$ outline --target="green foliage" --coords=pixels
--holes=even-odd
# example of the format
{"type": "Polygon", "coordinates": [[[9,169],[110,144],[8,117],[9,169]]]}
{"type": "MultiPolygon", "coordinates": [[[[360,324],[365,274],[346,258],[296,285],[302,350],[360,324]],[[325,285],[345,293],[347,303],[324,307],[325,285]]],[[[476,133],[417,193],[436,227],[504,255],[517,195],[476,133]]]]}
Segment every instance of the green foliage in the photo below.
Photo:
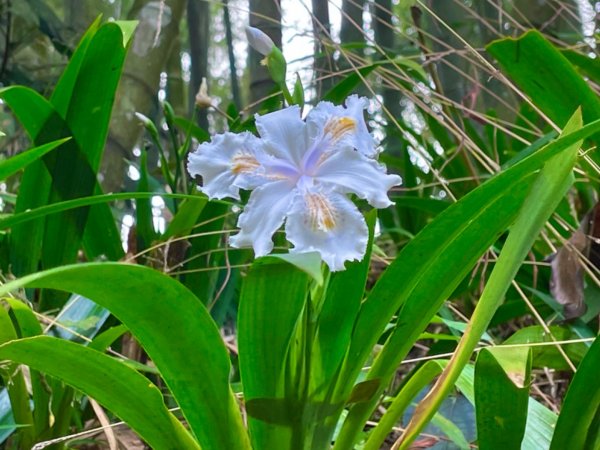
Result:
{"type": "Polygon", "coordinates": [[[488,350],[484,349],[478,354],[475,370],[475,382],[474,386],[477,415],[478,444],[481,449],[507,448],[520,448],[525,432],[529,395],[529,382],[531,375],[531,361],[530,350],[526,347],[514,349],[500,347],[488,350]]]}
{"type": "MultiPolygon", "coordinates": [[[[426,431],[463,449],[473,444],[469,426],[476,426],[479,448],[597,448],[600,441],[600,395],[594,378],[600,358],[596,324],[591,320],[599,253],[592,239],[581,251],[589,276],[585,296],[591,312],[577,321],[546,325],[561,318],[561,307],[548,294],[549,269],[538,263],[569,237],[582,215],[597,202],[598,152],[577,153],[600,137],[600,102],[588,79],[600,81],[597,60],[571,49],[560,49],[537,30],[494,41],[485,47],[504,72],[483,83],[479,67],[466,67],[440,46],[448,26],[469,40],[473,30],[462,29],[446,4],[372,2],[374,38],[352,44],[321,41],[319,57],[332,63],[324,99],[340,105],[350,93],[372,92],[380,105],[367,123],[383,135],[381,161],[403,177],[392,209],[364,212],[370,235],[365,257],[331,274],[316,253],[287,253],[288,243],[275,234],[275,254],[252,261],[250,250],[228,248],[227,237],[236,230],[232,204],[198,194],[186,171],[187,153],[194,145],[209,141],[213,130],[197,125],[197,114],[176,101],[173,74],[167,75],[166,99],[138,114],[144,133],[138,161],[126,154],[133,175],[121,192],[103,194],[100,183],[111,114],[136,22],[96,20],[72,50],[58,31],[63,19],[37,0],[39,22],[57,52],[69,59],[48,100],[31,87],[13,85],[0,89],[0,98],[12,111],[31,142],[30,149],[0,160],[0,178],[18,195],[2,194],[0,225],[0,298],[0,399],[9,399],[11,411],[0,408],[0,437],[7,449],[24,448],[83,429],[92,417],[86,396],[105,406],[111,420],[123,420],[153,449],[379,449],[398,425],[405,425],[393,448],[409,448],[426,431]],[[540,368],[576,371],[558,416],[530,390],[540,368]],[[446,67],[455,67],[477,87],[457,98],[446,67]],[[385,25],[406,32],[412,42],[401,47],[399,35],[386,39],[385,25]],[[532,292],[537,325],[529,324],[524,292],[532,292]],[[442,408],[460,397],[466,406],[449,414],[442,408]],[[420,20],[424,12],[440,22],[435,30],[420,20]],[[520,89],[515,99],[499,91],[497,81],[506,90],[520,89]]],[[[277,90],[256,107],[265,113],[293,103],[307,109],[315,101],[312,84],[298,74],[290,84],[285,53],[274,46],[266,61],[277,90]]],[[[254,119],[243,106],[208,100],[211,127],[256,133],[254,119]]],[[[451,30],[444,41],[460,41],[460,53],[483,46],[477,39],[466,44],[451,30]]],[[[489,10],[468,6],[489,19],[489,10]]],[[[587,234],[600,237],[593,225],[587,234]]]]}
{"type": "Polygon", "coordinates": [[[598,367],[600,359],[600,341],[597,337],[581,363],[569,389],[561,413],[557,422],[555,431],[550,448],[552,450],[556,450],[567,447],[574,449],[588,449],[597,448],[600,443],[599,427],[600,407],[600,392],[597,381],[598,367]]]}

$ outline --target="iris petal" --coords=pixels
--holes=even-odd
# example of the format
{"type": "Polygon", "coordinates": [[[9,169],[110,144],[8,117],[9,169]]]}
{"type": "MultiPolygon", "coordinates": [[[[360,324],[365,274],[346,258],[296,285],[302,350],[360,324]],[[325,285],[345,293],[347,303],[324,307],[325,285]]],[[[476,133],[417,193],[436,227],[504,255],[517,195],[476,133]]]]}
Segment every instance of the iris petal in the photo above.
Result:
{"type": "Polygon", "coordinates": [[[362,215],[353,203],[343,195],[332,192],[326,193],[322,191],[307,192],[301,193],[299,190],[292,204],[286,223],[286,232],[287,238],[294,246],[291,253],[301,253],[315,251],[319,253],[324,261],[332,271],[345,270],[344,262],[354,260],[361,260],[364,256],[368,239],[368,229],[362,215]]]}
{"type": "Polygon", "coordinates": [[[203,180],[203,186],[199,189],[210,198],[221,199],[225,197],[239,198],[239,186],[235,183],[239,173],[249,173],[255,171],[259,165],[256,160],[256,150],[260,140],[250,133],[246,132],[241,134],[227,133],[215,136],[212,141],[200,144],[196,151],[189,154],[187,168],[189,173],[194,177],[200,175],[203,180]]]}
{"type": "Polygon", "coordinates": [[[348,147],[333,153],[318,166],[315,177],[318,182],[335,186],[338,192],[355,194],[360,198],[365,199],[373,206],[377,208],[384,208],[392,204],[387,195],[387,191],[392,187],[401,184],[401,178],[397,175],[388,175],[384,166],[373,160],[364,156],[348,147]]]}
{"type": "Polygon", "coordinates": [[[306,133],[306,123],[301,119],[300,108],[296,105],[287,108],[264,115],[257,115],[255,120],[257,129],[260,135],[264,140],[266,145],[265,148],[267,152],[279,159],[287,161],[298,168],[307,149],[308,145],[306,133]]]}
{"type": "Polygon", "coordinates": [[[346,143],[350,145],[363,155],[372,158],[378,154],[374,140],[368,130],[364,117],[364,111],[369,105],[368,99],[353,94],[346,101],[346,106],[333,105],[329,102],[319,102],[306,118],[308,133],[314,145],[319,146],[320,142],[326,145],[333,145],[346,143]]]}
{"type": "Polygon", "coordinates": [[[294,194],[294,187],[286,180],[272,182],[262,185],[253,191],[243,213],[239,216],[238,225],[240,232],[230,238],[230,243],[233,247],[240,248],[252,246],[256,257],[264,256],[273,250],[272,235],[280,228],[284,221],[294,194]]]}

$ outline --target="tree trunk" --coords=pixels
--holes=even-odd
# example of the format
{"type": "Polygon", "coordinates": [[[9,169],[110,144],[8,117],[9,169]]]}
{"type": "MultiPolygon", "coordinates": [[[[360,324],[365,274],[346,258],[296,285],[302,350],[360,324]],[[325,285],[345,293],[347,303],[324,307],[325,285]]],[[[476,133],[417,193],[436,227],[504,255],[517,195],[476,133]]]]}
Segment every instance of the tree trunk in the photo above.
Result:
{"type": "MultiPolygon", "coordinates": [[[[343,0],[342,5],[342,11],[340,35],[340,39],[342,46],[350,44],[360,44],[364,45],[365,41],[364,32],[364,26],[363,15],[365,0],[343,0]]],[[[345,68],[351,67],[344,55],[340,55],[339,62],[340,67],[345,68]]],[[[360,56],[364,55],[363,48],[356,48],[351,51],[360,56]]]]}
{"type": "MultiPolygon", "coordinates": [[[[273,41],[275,45],[281,48],[282,42],[281,19],[281,9],[280,0],[249,0],[250,16],[250,26],[258,28],[267,34],[273,41]]],[[[276,85],[272,80],[266,67],[260,63],[264,56],[250,48],[248,68],[250,75],[250,103],[259,102],[273,92],[276,85]]]]}
{"type": "MultiPolygon", "coordinates": [[[[194,109],[194,100],[202,81],[202,78],[208,78],[208,51],[210,39],[209,33],[210,29],[210,12],[208,1],[188,0],[187,5],[187,19],[189,35],[189,41],[191,57],[191,77],[189,93],[190,93],[190,106],[194,109]]],[[[203,129],[208,131],[208,118],[206,109],[199,109],[197,112],[198,124],[203,129]]]]}
{"type": "MultiPolygon", "coordinates": [[[[395,38],[395,34],[392,25],[392,0],[376,0],[373,13],[373,25],[375,40],[379,47],[387,54],[379,56],[379,59],[384,60],[388,58],[393,59],[398,46],[395,38]]],[[[401,92],[399,88],[387,86],[384,80],[382,91],[383,105],[391,117],[401,117],[402,109],[400,102],[401,100],[401,92]]],[[[390,118],[386,116],[386,138],[387,148],[395,157],[401,157],[400,153],[402,142],[398,137],[399,131],[390,118]]]]}
{"type": "Polygon", "coordinates": [[[233,46],[233,41],[230,16],[229,13],[228,0],[223,0],[223,17],[226,35],[230,74],[230,82],[232,93],[232,101],[238,111],[240,109],[242,104],[238,79],[237,72],[234,49],[233,46]]]}
{"type": "Polygon", "coordinates": [[[329,50],[330,46],[326,45],[331,39],[330,35],[331,27],[329,15],[328,2],[320,0],[312,0],[313,31],[315,40],[314,53],[314,66],[317,96],[318,99],[331,88],[333,84],[333,79],[331,76],[334,72],[333,62],[329,50]]]}
{"type": "Polygon", "coordinates": [[[158,89],[160,74],[164,70],[174,42],[178,39],[180,23],[186,0],[165,0],[164,2],[154,1],[136,1],[127,18],[139,20],[137,30],[128,54],[122,78],[116,96],[112,114],[110,132],[102,165],[103,187],[106,192],[118,191],[123,182],[126,165],[124,159],[131,159],[131,152],[143,129],[134,113],[139,112],[148,116],[157,99],[156,94],[158,89]]]}

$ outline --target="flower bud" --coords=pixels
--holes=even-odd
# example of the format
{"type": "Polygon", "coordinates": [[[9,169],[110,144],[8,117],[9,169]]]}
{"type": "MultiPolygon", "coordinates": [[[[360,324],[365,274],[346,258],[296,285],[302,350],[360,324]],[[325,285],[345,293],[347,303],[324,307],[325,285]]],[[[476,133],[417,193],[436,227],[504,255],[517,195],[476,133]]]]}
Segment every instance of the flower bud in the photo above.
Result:
{"type": "Polygon", "coordinates": [[[207,92],[207,81],[205,77],[203,77],[199,90],[195,97],[195,103],[197,107],[202,108],[209,108],[212,104],[212,100],[207,92]]]}
{"type": "Polygon", "coordinates": [[[249,45],[262,55],[267,56],[271,52],[275,45],[269,36],[259,29],[251,26],[246,26],[246,34],[249,45]]]}

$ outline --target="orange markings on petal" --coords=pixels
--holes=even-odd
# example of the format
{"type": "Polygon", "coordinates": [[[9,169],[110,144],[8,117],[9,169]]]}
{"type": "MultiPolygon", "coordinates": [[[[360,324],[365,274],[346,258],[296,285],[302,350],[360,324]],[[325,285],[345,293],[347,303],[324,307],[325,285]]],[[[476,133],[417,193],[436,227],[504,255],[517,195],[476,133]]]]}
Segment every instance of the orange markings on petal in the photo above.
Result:
{"type": "Polygon", "coordinates": [[[310,225],[314,231],[320,230],[326,232],[330,231],[336,227],[336,211],[327,198],[321,194],[307,194],[305,198],[310,219],[310,225]]]}
{"type": "Polygon", "coordinates": [[[232,159],[232,167],[231,169],[234,174],[249,173],[254,171],[261,165],[254,156],[250,154],[240,152],[235,155],[232,159]]]}
{"type": "Polygon", "coordinates": [[[338,118],[333,118],[328,121],[324,128],[325,133],[330,135],[335,142],[340,139],[345,135],[352,132],[356,130],[356,121],[349,117],[340,117],[338,118]]]}

